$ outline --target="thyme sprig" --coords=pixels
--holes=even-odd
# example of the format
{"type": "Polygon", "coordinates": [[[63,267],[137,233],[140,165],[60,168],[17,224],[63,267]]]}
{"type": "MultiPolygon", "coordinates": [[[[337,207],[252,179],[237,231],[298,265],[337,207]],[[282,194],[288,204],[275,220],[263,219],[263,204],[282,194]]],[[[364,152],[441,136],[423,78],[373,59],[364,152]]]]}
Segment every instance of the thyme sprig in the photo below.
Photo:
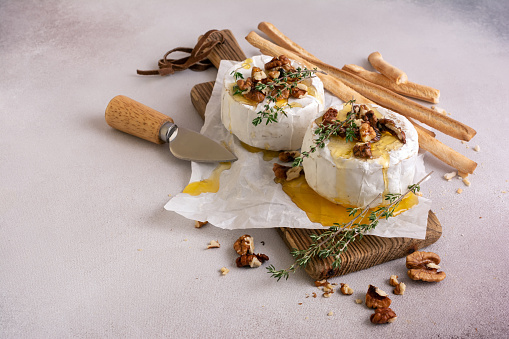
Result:
{"type": "Polygon", "coordinates": [[[267,267],[268,273],[279,281],[282,278],[288,279],[290,273],[294,273],[299,268],[304,267],[314,258],[325,258],[332,257],[334,260],[331,265],[333,269],[340,269],[342,263],[341,256],[347,249],[349,244],[359,239],[360,240],[364,234],[373,229],[377,226],[381,218],[389,219],[394,216],[394,211],[404,197],[411,192],[416,193],[420,191],[420,184],[434,172],[430,172],[415,184],[409,186],[406,192],[402,194],[386,194],[384,198],[389,204],[377,208],[368,214],[370,205],[380,198],[381,193],[367,205],[363,208],[351,208],[347,210],[352,218],[349,222],[340,224],[336,223],[326,231],[320,234],[311,234],[310,237],[312,241],[311,245],[306,249],[302,250],[295,249],[290,252],[296,261],[286,269],[278,270],[272,265],[267,267]],[[369,223],[361,222],[367,215],[369,223]]]}
{"type": "Polygon", "coordinates": [[[355,137],[355,130],[356,126],[354,122],[355,115],[354,108],[355,98],[345,103],[346,104],[351,104],[351,110],[347,114],[346,119],[342,121],[335,121],[332,123],[326,125],[322,123],[318,124],[318,126],[315,130],[314,133],[317,137],[313,140],[313,144],[308,151],[301,151],[301,155],[295,158],[292,166],[296,167],[301,165],[305,157],[309,157],[310,153],[314,153],[317,148],[325,148],[325,142],[333,136],[337,136],[342,129],[345,129],[346,137],[344,138],[348,141],[352,141],[355,137]]]}

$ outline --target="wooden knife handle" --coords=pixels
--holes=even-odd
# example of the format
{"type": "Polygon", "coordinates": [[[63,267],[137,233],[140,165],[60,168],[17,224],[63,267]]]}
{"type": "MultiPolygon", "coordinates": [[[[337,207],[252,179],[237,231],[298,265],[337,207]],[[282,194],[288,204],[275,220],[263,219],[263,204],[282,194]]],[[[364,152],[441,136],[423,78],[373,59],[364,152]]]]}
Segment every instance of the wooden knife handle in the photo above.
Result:
{"type": "Polygon", "coordinates": [[[105,112],[105,120],[110,126],[116,129],[132,135],[149,141],[158,144],[164,143],[159,136],[160,127],[167,122],[173,123],[173,119],[153,109],[123,95],[118,95],[111,100],[108,105],[105,112]]]}

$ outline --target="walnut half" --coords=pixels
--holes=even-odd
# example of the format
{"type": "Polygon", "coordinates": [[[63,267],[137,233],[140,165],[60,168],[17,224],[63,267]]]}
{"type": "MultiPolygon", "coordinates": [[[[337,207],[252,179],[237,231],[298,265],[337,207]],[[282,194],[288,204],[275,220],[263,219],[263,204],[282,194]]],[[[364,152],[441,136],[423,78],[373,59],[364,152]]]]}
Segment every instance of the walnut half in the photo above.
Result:
{"type": "Polygon", "coordinates": [[[436,282],[444,280],[446,276],[445,272],[438,272],[440,260],[440,257],[436,254],[432,252],[424,252],[416,251],[406,257],[406,266],[409,270],[407,272],[408,276],[413,280],[420,280],[430,282],[436,282]]]}
{"type": "Polygon", "coordinates": [[[394,322],[397,318],[396,313],[391,309],[387,307],[382,307],[384,308],[379,308],[375,309],[375,313],[371,315],[370,320],[372,323],[377,324],[383,324],[390,323],[394,322]]]}
{"type": "Polygon", "coordinates": [[[240,255],[253,254],[254,252],[254,238],[249,235],[245,234],[237,239],[233,247],[236,252],[240,255]]]}
{"type": "Polygon", "coordinates": [[[372,285],[370,285],[368,290],[366,294],[366,306],[370,308],[386,308],[390,306],[391,302],[391,300],[385,292],[376,287],[372,285]]]}

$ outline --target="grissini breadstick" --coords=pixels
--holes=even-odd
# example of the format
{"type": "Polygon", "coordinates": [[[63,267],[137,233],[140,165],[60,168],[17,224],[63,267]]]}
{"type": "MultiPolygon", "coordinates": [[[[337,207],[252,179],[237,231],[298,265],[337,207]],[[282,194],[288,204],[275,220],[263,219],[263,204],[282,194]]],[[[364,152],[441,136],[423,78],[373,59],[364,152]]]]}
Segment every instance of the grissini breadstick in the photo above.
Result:
{"type": "Polygon", "coordinates": [[[343,65],[343,70],[359,76],[359,77],[376,84],[390,89],[400,94],[418,99],[432,103],[439,103],[440,92],[438,89],[408,81],[405,83],[397,84],[389,79],[385,76],[379,73],[369,71],[360,66],[351,64],[343,65]]]}
{"type": "Polygon", "coordinates": [[[314,63],[323,70],[341,80],[348,86],[375,102],[385,107],[404,115],[415,119],[423,123],[455,138],[462,140],[469,141],[475,136],[476,132],[474,129],[449,117],[432,110],[381,86],[374,84],[348,72],[336,68],[321,62],[314,63]]]}
{"type": "Polygon", "coordinates": [[[432,131],[416,123],[413,119],[409,118],[407,118],[413,125],[416,129],[416,130],[420,130],[420,131],[429,135],[432,137],[434,137],[436,136],[435,132],[432,131]]]}
{"type": "MultiPolygon", "coordinates": [[[[308,64],[308,68],[318,67],[339,79],[349,87],[375,102],[385,107],[398,112],[404,115],[415,119],[457,139],[468,141],[474,137],[476,133],[474,129],[451,118],[443,115],[427,107],[420,105],[417,103],[381,86],[374,84],[355,75],[331,66],[315,59],[312,64],[308,64]]],[[[273,44],[262,38],[254,32],[251,32],[246,38],[251,44],[256,43],[262,47],[254,46],[260,49],[264,48],[268,51],[272,48],[280,48],[278,53],[285,54],[292,53],[283,48],[273,44]]],[[[294,54],[294,59],[300,58],[294,54]]],[[[341,100],[345,100],[336,94],[341,100]]],[[[292,50],[294,52],[299,53],[299,51],[292,50]]]]}
{"type": "MultiPolygon", "coordinates": [[[[282,55],[286,55],[287,57],[296,61],[303,66],[309,69],[315,69],[320,70],[320,69],[308,61],[284,48],[276,45],[261,37],[256,32],[252,31],[246,36],[246,40],[252,45],[260,50],[264,54],[276,57],[282,55]]],[[[322,81],[326,89],[339,98],[344,101],[355,99],[357,103],[372,103],[372,101],[366,98],[346,85],[341,81],[327,74],[317,73],[316,74],[322,81]]]]}
{"type": "Polygon", "coordinates": [[[432,137],[418,128],[416,128],[418,134],[419,142],[419,146],[423,149],[429,152],[442,161],[461,172],[468,173],[473,173],[476,167],[477,167],[477,163],[471,160],[460,153],[447,146],[436,139],[432,137]]]}
{"type": "Polygon", "coordinates": [[[399,69],[395,67],[383,59],[382,55],[378,52],[373,52],[368,56],[368,60],[372,66],[382,74],[393,81],[397,84],[407,83],[408,79],[406,73],[399,69]]]}
{"type": "Polygon", "coordinates": [[[258,24],[258,29],[263,32],[276,44],[291,51],[293,51],[301,55],[306,57],[306,59],[311,61],[315,60],[319,61],[319,59],[310,53],[287,37],[272,24],[268,22],[262,22],[258,24]]]}

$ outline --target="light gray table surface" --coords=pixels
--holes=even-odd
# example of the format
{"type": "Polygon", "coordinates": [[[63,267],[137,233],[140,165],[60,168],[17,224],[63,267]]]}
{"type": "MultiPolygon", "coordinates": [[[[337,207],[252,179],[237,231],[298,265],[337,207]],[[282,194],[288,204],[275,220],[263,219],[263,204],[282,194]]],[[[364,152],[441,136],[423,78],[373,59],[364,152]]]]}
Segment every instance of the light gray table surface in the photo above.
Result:
{"type": "MultiPolygon", "coordinates": [[[[509,90],[509,3],[504,1],[255,1],[19,1],[0,1],[0,295],[0,338],[123,338],[186,337],[233,338],[311,337],[354,338],[501,338],[509,336],[508,256],[509,174],[508,164],[509,90]],[[193,46],[198,36],[213,28],[232,30],[247,55],[259,54],[243,38],[262,21],[269,21],[322,60],[339,67],[352,62],[369,68],[367,55],[379,50],[384,58],[407,72],[410,80],[441,89],[440,106],[450,112],[452,117],[477,129],[477,134],[467,145],[438,132],[438,139],[479,163],[468,188],[460,180],[446,181],[441,177],[452,169],[427,154],[425,166],[436,174],[422,187],[443,227],[443,237],[427,249],[440,255],[447,278],[439,284],[416,283],[407,279],[404,258],[331,280],[348,283],[356,292],[350,298],[336,293],[330,299],[305,297],[318,290],[302,270],[286,281],[275,282],[262,268],[249,270],[234,268],[235,254],[230,245],[246,231],[226,231],[210,225],[195,230],[193,221],[163,209],[165,203],[184,188],[190,178],[190,163],[173,158],[164,145],[160,147],[111,129],[104,121],[104,111],[110,99],[121,93],[171,116],[182,125],[198,132],[202,125],[188,95],[195,84],[215,80],[215,69],[199,72],[185,71],[169,77],[136,76],[136,69],[153,69],[166,51],[178,46],[193,46]],[[395,273],[408,285],[406,295],[391,297],[399,320],[388,326],[374,326],[368,321],[372,311],[353,302],[364,295],[370,283],[390,292],[387,279],[395,273]],[[218,250],[204,250],[212,238],[224,245],[218,250]],[[218,272],[224,265],[231,270],[225,277],[218,272]]],[[[287,267],[293,260],[275,229],[254,229],[248,232],[276,267],[287,267]]]]}

